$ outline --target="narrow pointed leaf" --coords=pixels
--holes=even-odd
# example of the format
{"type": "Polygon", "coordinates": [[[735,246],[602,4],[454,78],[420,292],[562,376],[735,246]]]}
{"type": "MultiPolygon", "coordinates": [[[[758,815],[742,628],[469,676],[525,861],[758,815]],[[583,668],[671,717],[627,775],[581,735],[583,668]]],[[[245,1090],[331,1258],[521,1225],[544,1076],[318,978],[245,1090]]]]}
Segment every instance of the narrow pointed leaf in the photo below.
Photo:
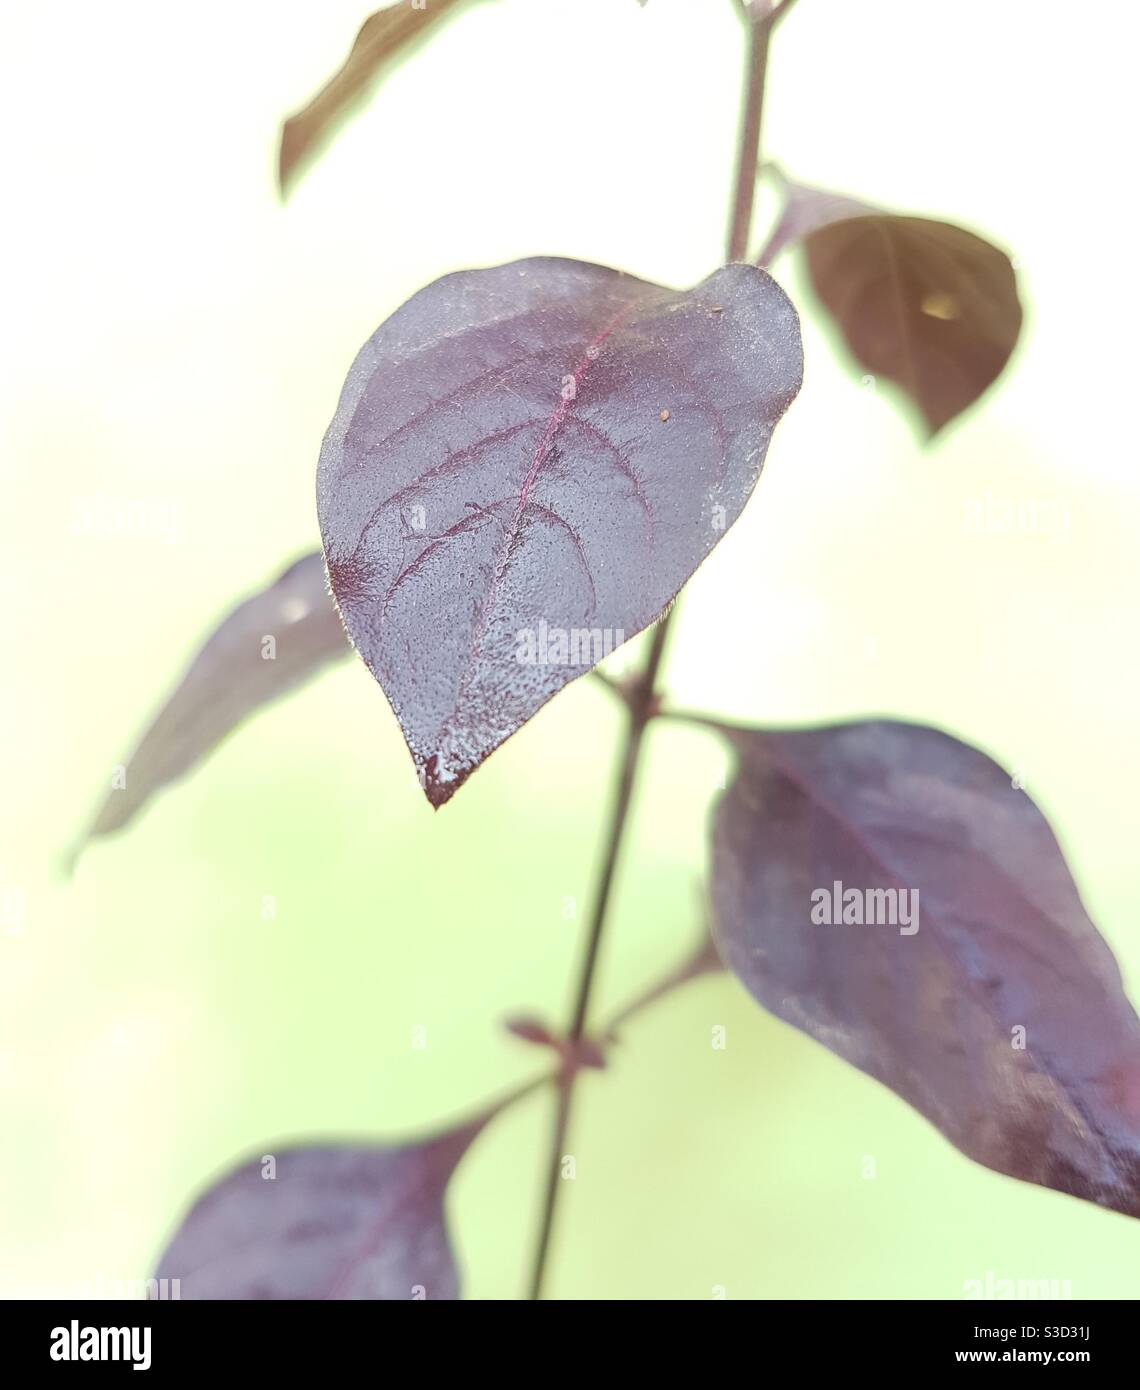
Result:
{"type": "Polygon", "coordinates": [[[489,1117],[418,1143],[389,1148],[365,1143],[282,1148],[255,1158],[214,1185],[194,1204],[161,1259],[155,1276],[178,1281],[181,1299],[252,1300],[341,1300],[458,1299],[459,1280],[443,1214],[444,1192],[456,1166],[489,1117]]]}
{"type": "Polygon", "coordinates": [[[112,788],[87,831],[87,839],[108,834],[124,827],[161,788],[188,772],[252,712],[298,686],[331,661],[347,656],[352,651],[327,588],[323,558],[318,551],[295,562],[270,586],[241,603],[207,639],[129,758],[111,777],[112,788]]]}
{"type": "Polygon", "coordinates": [[[726,962],[761,1004],[886,1085],[926,1116],[962,1152],[1000,1172],[1071,1194],[1133,1216],[1140,1215],[1140,1022],[1125,996],[1114,956],[1088,917],[1045,818],[1007,773],[981,752],[931,728],[883,721],[792,731],[727,731],[739,755],[738,774],[714,814],[712,888],[717,942],[726,962]]]}
{"type": "Polygon", "coordinates": [[[282,128],[279,158],[279,181],[282,192],[287,192],[308,161],[347,115],[356,101],[365,93],[386,66],[404,53],[437,22],[470,0],[430,0],[424,8],[414,7],[406,0],[397,0],[365,21],[344,64],[305,107],[286,120],[282,128]]]}
{"type": "Polygon", "coordinates": [[[401,724],[430,802],[441,806],[486,757],[567,682],[588,670],[615,646],[655,621],[740,512],[755,486],[774,426],[798,390],[802,367],[798,319],[786,296],[764,271],[743,264],[724,267],[690,292],[669,290],[599,266],[566,260],[538,259],[447,276],[419,292],[379,328],[353,364],[322,450],[317,481],[318,511],[332,588],[356,648],[382,686],[401,724]]]}

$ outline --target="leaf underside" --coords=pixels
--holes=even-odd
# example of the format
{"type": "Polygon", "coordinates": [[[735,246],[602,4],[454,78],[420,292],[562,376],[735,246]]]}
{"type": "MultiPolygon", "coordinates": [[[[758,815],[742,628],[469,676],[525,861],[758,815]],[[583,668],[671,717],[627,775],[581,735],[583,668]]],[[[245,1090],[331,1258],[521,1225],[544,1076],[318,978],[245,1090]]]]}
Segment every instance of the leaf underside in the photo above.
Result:
{"type": "Polygon", "coordinates": [[[130,822],[157,791],[191,770],[252,712],[298,686],[327,664],[352,652],[328,591],[322,554],[316,551],[291,564],[271,585],[239,604],[207,639],[125,764],[125,780],[113,779],[113,787],[97,812],[83,842],[72,852],[77,855],[85,840],[114,833],[130,822]]]}
{"type": "Polygon", "coordinates": [[[1090,922],[1051,830],[1028,796],[988,756],[932,728],[882,721],[791,731],[726,730],[740,757],[737,774],[714,817],[712,887],[716,939],[725,961],[762,1005],[895,1091],[930,1120],[960,1150],[989,1168],[1136,1216],[1140,1214],[1140,1022],[1126,998],[1113,954],[1090,922]],[[888,893],[918,892],[915,932],[892,922],[888,893]],[[858,895],[837,922],[835,909],[851,889],[858,895]]]}
{"type": "Polygon", "coordinates": [[[724,267],[691,291],[674,291],[595,265],[560,259],[536,259],[446,276],[417,294],[380,327],[353,364],[321,452],[317,486],[318,511],[331,585],[351,638],[397,713],[428,799],[441,806],[486,757],[569,681],[657,619],[740,512],[755,485],[774,426],[797,392],[803,369],[797,316],[786,296],[764,271],[743,264],[724,267]]]}

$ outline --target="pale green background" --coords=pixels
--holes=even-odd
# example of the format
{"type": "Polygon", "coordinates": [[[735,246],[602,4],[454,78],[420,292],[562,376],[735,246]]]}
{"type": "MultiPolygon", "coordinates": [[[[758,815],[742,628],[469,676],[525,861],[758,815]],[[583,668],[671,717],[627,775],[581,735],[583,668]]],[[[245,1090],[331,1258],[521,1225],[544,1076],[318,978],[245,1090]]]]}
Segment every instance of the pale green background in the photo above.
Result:
{"type": "MultiPolygon", "coordinates": [[[[81,4],[4,6],[0,90],[5,141],[2,596],[6,624],[0,958],[0,1294],[71,1293],[88,1281],[141,1278],[190,1192],[237,1157],[284,1138],[356,1131],[401,1136],[459,1114],[532,1072],[541,1059],[498,1027],[511,1010],[563,1015],[600,849],[598,829],[620,722],[603,689],[583,680],[559,696],[436,816],[418,793],[394,718],[361,665],[346,665],[254,722],[124,836],[93,849],[67,886],[57,860],[145,717],[211,621],[315,540],[313,464],[348,363],[369,332],[412,291],[444,271],[546,252],[587,258],[684,286],[719,263],[735,136],[741,36],[728,0],[508,0],[476,4],[391,78],[282,208],[273,181],[277,124],[339,63],[366,11],[366,0],[81,4]],[[116,534],[113,518],[132,505],[177,522],[116,534]]],[[[1058,829],[1087,902],[1135,987],[1140,971],[1136,902],[1136,665],[1135,224],[1130,214],[1135,31],[1120,4],[802,0],[775,42],[764,143],[795,175],[900,208],[952,216],[1016,249],[1028,301],[1028,334],[999,390],[926,453],[892,403],[837,362],[815,318],[805,324],[807,376],[746,515],[692,582],[679,614],[666,674],[677,700],[750,720],[808,720],[883,712],[941,723],[1017,766],[1058,829]],[[997,500],[1055,500],[1068,509],[1070,536],[970,534],[966,507],[989,492],[997,500]]],[[[990,1174],[960,1156],[900,1101],[752,1005],[734,981],[702,981],[632,1026],[607,1075],[585,1077],[550,1292],[564,1297],[658,1297],[959,1297],[968,1278],[1070,1279],[1074,1296],[1140,1295],[1140,1227],[1125,1218],[990,1174]],[[728,1027],[727,1051],[710,1049],[712,1025],[728,1027]]],[[[598,1002],[611,1008],[680,954],[696,925],[706,810],[724,758],[707,735],[657,728],[604,954],[598,1002]]],[[[453,1192],[452,1214],[471,1296],[515,1297],[536,1211],[546,1100],[515,1110],[477,1143],[453,1192]]],[[[799,273],[785,261],[776,273],[803,300],[799,273]]]]}

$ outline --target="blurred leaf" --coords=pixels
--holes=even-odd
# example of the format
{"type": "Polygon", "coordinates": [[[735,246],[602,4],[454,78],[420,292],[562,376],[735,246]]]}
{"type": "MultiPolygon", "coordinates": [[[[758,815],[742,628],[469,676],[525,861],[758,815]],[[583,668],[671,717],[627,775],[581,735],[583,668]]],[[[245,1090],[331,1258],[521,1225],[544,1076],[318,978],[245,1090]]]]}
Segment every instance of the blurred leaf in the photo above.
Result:
{"type": "Polygon", "coordinates": [[[965,1154],[998,1171],[1134,1215],[1140,1215],[1140,1021],[1124,996],[1118,965],[1084,910],[1054,836],[1032,801],[985,754],[933,729],[894,722],[868,722],[786,732],[725,730],[740,756],[736,777],[714,814],[712,879],[715,933],[724,960],[761,1004],[896,1092],[928,1118],[965,1154]]]}
{"type": "Polygon", "coordinates": [[[269,587],[240,604],[208,638],[138,744],[75,852],[90,838],[109,834],[125,826],[157,791],[198,764],[249,714],[301,684],[327,663],[348,655],[351,649],[327,589],[323,557],[318,551],[295,562],[269,587]]]}
{"type": "Polygon", "coordinates": [[[1004,253],[968,231],[946,223],[915,217],[873,215],[846,219],[814,231],[805,241],[809,269],[817,294],[837,322],[858,362],[869,372],[887,377],[905,390],[924,415],[931,436],[975,402],[1003,370],[1019,337],[1022,316],[1012,264],[1004,253]]]}
{"type": "Polygon", "coordinates": [[[458,1299],[458,1276],[444,1220],[443,1196],[455,1168],[489,1115],[414,1145],[388,1148],[366,1143],[282,1148],[252,1160],[209,1188],[191,1209],[160,1260],[156,1278],[178,1280],[181,1299],[240,1300],[345,1300],[458,1299]]]}
{"type": "Polygon", "coordinates": [[[322,450],[317,481],[318,510],[331,584],[353,642],[393,705],[431,804],[442,806],[480,763],[569,681],[586,672],[616,645],[653,623],[740,513],[756,483],[773,429],[799,388],[802,366],[798,319],[786,296],[764,271],[745,265],[725,266],[692,291],[673,291],[596,265],[560,259],[536,259],[446,276],[415,295],[376,331],[353,364],[322,450]]]}
{"type": "Polygon", "coordinates": [[[282,193],[286,194],[306,163],[348,114],[356,98],[360,97],[388,63],[398,57],[439,20],[470,0],[430,0],[426,8],[415,8],[406,0],[399,0],[365,21],[344,64],[308,105],[286,120],[282,128],[279,158],[279,181],[282,193]]]}
{"type": "Polygon", "coordinates": [[[890,214],[848,198],[784,180],[784,211],[759,261],[767,265],[784,246],[797,242],[803,246],[814,288],[862,368],[899,385],[920,409],[931,437],[977,400],[1002,372],[1018,339],[1023,318],[1013,268],[1007,254],[970,232],[940,220],[890,214]]]}

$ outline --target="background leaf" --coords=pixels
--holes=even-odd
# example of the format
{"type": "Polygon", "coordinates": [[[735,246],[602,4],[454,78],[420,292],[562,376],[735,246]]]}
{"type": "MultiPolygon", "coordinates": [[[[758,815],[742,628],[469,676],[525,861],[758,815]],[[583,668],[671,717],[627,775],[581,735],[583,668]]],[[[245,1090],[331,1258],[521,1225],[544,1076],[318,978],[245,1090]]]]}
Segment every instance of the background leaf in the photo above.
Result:
{"type": "Polygon", "coordinates": [[[348,114],[355,100],[361,96],[387,63],[399,56],[436,22],[469,0],[431,0],[426,8],[415,8],[406,0],[398,0],[365,21],[344,64],[305,107],[286,120],[282,128],[279,158],[279,182],[283,194],[287,192],[306,163],[348,114]]]}
{"type": "Polygon", "coordinates": [[[249,714],[301,684],[329,662],[348,655],[351,650],[334,604],[329,597],[322,554],[315,551],[292,564],[267,588],[241,603],[208,638],[143,736],[125,766],[125,785],[111,789],[73,855],[77,855],[87,839],[112,833],[126,825],[158,790],[190,770],[249,714]]]}
{"type": "Polygon", "coordinates": [[[718,946],[728,965],[761,1004],[892,1089],[931,1120],[960,1150],[998,1171],[1140,1216],[1140,1022],[1125,997],[1114,957],[1089,920],[1046,820],[1001,768],[982,753],[931,728],[883,721],[784,732],[727,730],[740,758],[737,776],[714,814],[712,895],[718,946]],[[837,881],[847,888],[919,891],[917,932],[890,925],[832,925],[811,921],[813,891],[831,891],[837,881]]]}
{"type": "Polygon", "coordinates": [[[445,1224],[443,1203],[446,1187],[458,1162],[489,1116],[416,1144],[390,1148],[367,1144],[289,1147],[255,1158],[215,1184],[194,1204],[159,1262],[156,1278],[178,1280],[181,1299],[274,1300],[342,1299],[347,1300],[458,1299],[458,1276],[445,1224]],[[275,1166],[268,1178],[266,1160],[275,1166]]]}
{"type": "Polygon", "coordinates": [[[852,353],[865,370],[900,385],[922,413],[931,436],[974,403],[1002,372],[1017,341],[1023,319],[1011,261],[1000,249],[958,226],[925,218],[877,213],[854,217],[839,205],[840,219],[810,231],[803,243],[812,282],[821,302],[837,323],[852,353]]]}
{"type": "Polygon", "coordinates": [[[690,292],[674,291],[595,265],[560,259],[537,259],[447,276],[418,293],[379,328],[354,362],[320,455],[317,504],[332,588],[354,642],[396,711],[430,802],[444,804],[474,768],[567,682],[595,665],[603,651],[653,623],[741,511],[756,483],[773,429],[799,388],[802,366],[798,319],[786,296],[764,271],[743,264],[724,267],[690,292]],[[558,638],[577,632],[590,638],[559,649],[558,638]]]}

